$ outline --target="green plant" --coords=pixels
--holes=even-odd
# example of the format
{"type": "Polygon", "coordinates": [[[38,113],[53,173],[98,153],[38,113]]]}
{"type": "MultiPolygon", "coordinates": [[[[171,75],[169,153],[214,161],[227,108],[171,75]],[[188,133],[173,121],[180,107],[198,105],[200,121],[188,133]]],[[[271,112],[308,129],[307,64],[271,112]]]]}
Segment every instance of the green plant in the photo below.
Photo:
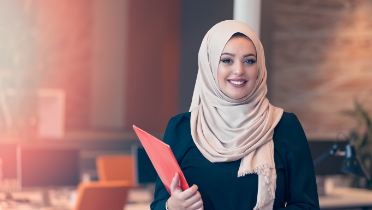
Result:
{"type": "MultiPolygon", "coordinates": [[[[349,116],[355,119],[357,124],[355,128],[350,131],[349,136],[351,143],[353,143],[358,154],[362,162],[366,168],[370,175],[372,172],[372,121],[370,116],[368,113],[357,100],[354,100],[354,110],[347,110],[342,112],[342,114],[349,116]]],[[[363,180],[359,177],[355,177],[350,187],[355,187],[368,189],[372,189],[372,180],[363,180]]]]}

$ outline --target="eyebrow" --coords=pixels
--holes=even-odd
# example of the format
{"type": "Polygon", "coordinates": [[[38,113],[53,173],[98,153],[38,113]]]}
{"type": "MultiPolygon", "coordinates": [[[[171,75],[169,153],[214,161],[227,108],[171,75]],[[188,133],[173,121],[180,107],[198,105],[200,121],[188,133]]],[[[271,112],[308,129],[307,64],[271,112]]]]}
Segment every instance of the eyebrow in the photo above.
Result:
{"type": "MultiPolygon", "coordinates": [[[[224,55],[229,55],[235,57],[235,54],[230,53],[226,52],[224,53],[222,53],[221,56],[224,55]]],[[[256,57],[256,55],[254,54],[247,54],[242,57],[247,57],[252,56],[256,57]]]]}

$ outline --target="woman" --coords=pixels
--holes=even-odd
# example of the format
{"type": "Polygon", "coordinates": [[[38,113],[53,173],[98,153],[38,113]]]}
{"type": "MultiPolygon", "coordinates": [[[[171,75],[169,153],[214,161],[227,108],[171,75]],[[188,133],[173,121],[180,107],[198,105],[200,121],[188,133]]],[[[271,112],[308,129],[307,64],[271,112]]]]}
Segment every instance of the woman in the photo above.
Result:
{"type": "Polygon", "coordinates": [[[263,47],[254,31],[247,25],[239,21],[229,20],[217,24],[209,30],[202,42],[199,52],[199,69],[190,111],[173,117],[168,124],[163,141],[169,144],[190,186],[188,190],[182,191],[178,185],[179,178],[176,174],[171,186],[172,197],[170,196],[159,178],[156,184],[155,194],[151,209],[167,209],[171,210],[186,209],[212,209],[231,210],[246,209],[319,209],[318,199],[314,171],[310,152],[304,132],[296,116],[271,105],[265,96],[267,91],[266,81],[267,75],[263,47]]]}

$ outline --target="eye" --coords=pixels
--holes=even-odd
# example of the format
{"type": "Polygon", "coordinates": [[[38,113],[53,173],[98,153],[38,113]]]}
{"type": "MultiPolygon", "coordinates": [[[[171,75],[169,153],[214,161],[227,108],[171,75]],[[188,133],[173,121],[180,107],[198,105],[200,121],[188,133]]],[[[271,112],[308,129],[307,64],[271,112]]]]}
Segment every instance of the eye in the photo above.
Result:
{"type": "Polygon", "coordinates": [[[226,59],[222,59],[221,62],[226,63],[231,63],[233,61],[231,59],[227,58],[226,59]]]}
{"type": "Polygon", "coordinates": [[[245,63],[252,64],[256,63],[256,60],[250,59],[248,60],[246,60],[245,63]]]}

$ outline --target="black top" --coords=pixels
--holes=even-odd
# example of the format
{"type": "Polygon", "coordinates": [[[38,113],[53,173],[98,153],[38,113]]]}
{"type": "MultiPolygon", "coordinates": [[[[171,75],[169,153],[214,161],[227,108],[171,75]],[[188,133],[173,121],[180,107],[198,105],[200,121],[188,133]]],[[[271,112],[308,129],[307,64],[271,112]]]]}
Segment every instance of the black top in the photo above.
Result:
{"type": "MultiPolygon", "coordinates": [[[[255,174],[249,174],[239,178],[237,176],[240,160],[230,162],[212,163],[203,156],[194,143],[191,135],[190,124],[190,112],[174,116],[169,122],[164,137],[164,142],[168,144],[172,150],[180,166],[189,185],[196,184],[201,195],[205,210],[245,210],[253,209],[256,204],[258,184],[258,176],[255,174]]],[[[274,157],[277,176],[274,209],[279,209],[287,207],[287,209],[319,209],[317,190],[313,164],[309,148],[305,134],[300,123],[294,114],[284,112],[280,121],[274,130],[274,157]]],[[[170,195],[158,177],[156,184],[154,199],[151,205],[151,209],[161,210],[165,210],[165,204],[170,195]]]]}

